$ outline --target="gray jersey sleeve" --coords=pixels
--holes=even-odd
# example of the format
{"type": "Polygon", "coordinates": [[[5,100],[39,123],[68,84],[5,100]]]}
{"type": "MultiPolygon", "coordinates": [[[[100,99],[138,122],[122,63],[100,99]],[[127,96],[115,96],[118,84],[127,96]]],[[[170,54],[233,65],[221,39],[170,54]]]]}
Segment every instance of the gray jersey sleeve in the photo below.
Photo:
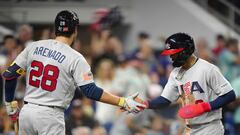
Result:
{"type": "Polygon", "coordinates": [[[80,86],[88,84],[94,82],[93,77],[90,66],[89,65],[86,60],[83,57],[78,59],[74,62],[72,70],[72,72],[75,83],[76,81],[77,86],[80,86]]]}
{"type": "Polygon", "coordinates": [[[208,74],[209,76],[209,83],[208,83],[212,90],[219,96],[223,95],[227,93],[232,90],[233,90],[232,86],[231,85],[225,78],[221,73],[219,69],[217,67],[213,67],[209,72],[208,74]]]}
{"type": "Polygon", "coordinates": [[[29,51],[32,45],[33,44],[29,44],[17,57],[14,61],[16,64],[25,70],[27,69],[27,63],[29,51]]]}
{"type": "Polygon", "coordinates": [[[164,88],[163,92],[161,96],[162,96],[167,99],[171,101],[171,102],[175,102],[179,97],[179,95],[180,95],[178,90],[177,87],[176,83],[175,82],[173,73],[172,71],[169,77],[168,81],[165,87],[164,88]]]}

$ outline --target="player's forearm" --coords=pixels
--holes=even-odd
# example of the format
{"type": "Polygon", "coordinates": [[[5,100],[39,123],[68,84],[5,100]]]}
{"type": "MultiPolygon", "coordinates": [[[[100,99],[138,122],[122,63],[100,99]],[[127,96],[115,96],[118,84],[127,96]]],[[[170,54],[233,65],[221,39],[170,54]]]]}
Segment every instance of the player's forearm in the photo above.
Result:
{"type": "Polygon", "coordinates": [[[211,110],[215,110],[220,108],[228,104],[236,99],[236,96],[234,91],[233,90],[219,97],[213,101],[212,101],[209,103],[211,107],[211,110]]]}
{"type": "Polygon", "coordinates": [[[14,97],[14,95],[17,83],[17,78],[10,80],[6,80],[5,83],[5,100],[6,102],[10,102],[13,101],[14,97]]]}
{"type": "Polygon", "coordinates": [[[166,107],[170,105],[171,103],[172,102],[167,99],[161,96],[158,97],[149,101],[148,102],[148,108],[151,109],[158,109],[166,107]]]}
{"type": "Polygon", "coordinates": [[[120,100],[120,98],[105,91],[99,87],[94,84],[96,83],[90,83],[92,84],[83,85],[85,86],[80,86],[80,88],[84,94],[86,96],[91,99],[95,100],[109,104],[115,105],[119,105],[118,104],[120,100]]]}
{"type": "Polygon", "coordinates": [[[16,87],[17,83],[17,79],[20,75],[24,73],[24,70],[15,63],[12,64],[12,65],[7,68],[8,69],[4,71],[3,75],[2,75],[5,80],[6,80],[5,83],[5,101],[7,102],[11,102],[14,98],[14,94],[16,87]]]}
{"type": "Polygon", "coordinates": [[[118,106],[119,105],[120,97],[116,96],[104,91],[100,99],[101,102],[113,105],[118,106]]]}
{"type": "Polygon", "coordinates": [[[86,96],[91,99],[105,103],[113,105],[119,105],[119,103],[121,104],[120,100],[121,98],[112,94],[109,93],[105,91],[99,87],[94,84],[96,83],[92,83],[82,86],[80,86],[80,88],[85,96],[86,96]]]}

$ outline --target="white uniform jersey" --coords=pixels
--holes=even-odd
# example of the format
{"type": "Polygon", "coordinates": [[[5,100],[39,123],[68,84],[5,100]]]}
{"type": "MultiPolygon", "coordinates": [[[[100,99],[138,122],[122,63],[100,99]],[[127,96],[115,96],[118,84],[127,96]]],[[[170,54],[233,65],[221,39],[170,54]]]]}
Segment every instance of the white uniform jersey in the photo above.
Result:
{"type": "MultiPolygon", "coordinates": [[[[174,68],[170,75],[168,82],[165,87],[163,91],[162,96],[173,102],[177,100],[179,97],[182,101],[183,105],[192,104],[194,104],[200,102],[209,102],[214,100],[218,97],[227,93],[233,89],[230,84],[223,76],[220,72],[218,68],[212,64],[202,59],[198,59],[198,60],[191,68],[187,70],[183,70],[181,67],[177,68],[174,68]]],[[[222,117],[222,111],[223,110],[219,109],[217,110],[205,113],[202,115],[191,119],[187,119],[185,124],[199,124],[211,122],[211,121],[221,119],[222,117]]]]}
{"type": "Polygon", "coordinates": [[[64,108],[68,107],[74,95],[76,87],[88,84],[93,82],[93,78],[90,67],[86,60],[81,54],[74,50],[69,46],[61,42],[54,40],[42,40],[35,42],[30,43],[18,56],[15,61],[17,65],[26,70],[26,91],[25,95],[24,100],[30,103],[40,104],[41,105],[56,106],[64,108]]]}

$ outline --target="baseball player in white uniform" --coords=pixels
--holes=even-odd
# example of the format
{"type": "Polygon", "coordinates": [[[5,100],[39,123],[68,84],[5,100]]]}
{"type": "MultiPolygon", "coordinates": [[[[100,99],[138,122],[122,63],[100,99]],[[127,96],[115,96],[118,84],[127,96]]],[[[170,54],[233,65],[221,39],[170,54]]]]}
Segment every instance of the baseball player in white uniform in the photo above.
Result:
{"type": "Polygon", "coordinates": [[[224,77],[216,66],[202,59],[196,57],[193,53],[195,49],[193,39],[188,35],[184,33],[176,33],[167,38],[166,43],[166,49],[160,54],[165,55],[170,55],[171,59],[172,59],[174,68],[170,75],[167,83],[163,91],[162,95],[150,101],[145,102],[149,109],[157,109],[168,105],[176,101],[180,98],[182,102],[183,107],[179,110],[178,115],[185,120],[186,124],[184,135],[224,135],[224,128],[221,121],[222,115],[222,107],[227,104],[235,100],[236,97],[232,87],[228,81],[224,77]]]}
{"type": "Polygon", "coordinates": [[[79,24],[79,20],[76,14],[71,11],[65,10],[58,13],[55,20],[55,29],[56,39],[42,40],[30,43],[18,56],[13,63],[3,74],[6,81],[5,86],[5,96],[7,112],[14,122],[17,120],[19,111],[13,108],[11,104],[14,98],[14,93],[18,77],[26,71],[26,91],[24,99],[25,104],[21,110],[19,117],[19,135],[65,135],[64,111],[69,105],[74,95],[76,87],[79,87],[86,96],[91,99],[121,107],[131,113],[135,113],[139,111],[140,107],[144,107],[145,105],[139,103],[134,100],[138,94],[135,94],[126,98],[112,95],[106,92],[102,89],[96,86],[93,80],[93,76],[89,65],[81,54],[70,47],[77,35],[77,29],[79,24]]]}

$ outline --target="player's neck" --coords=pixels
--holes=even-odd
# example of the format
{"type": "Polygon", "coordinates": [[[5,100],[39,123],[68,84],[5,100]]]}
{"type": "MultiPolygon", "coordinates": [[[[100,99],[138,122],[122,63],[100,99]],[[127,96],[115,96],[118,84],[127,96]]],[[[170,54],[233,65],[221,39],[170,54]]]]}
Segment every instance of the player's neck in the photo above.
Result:
{"type": "Polygon", "coordinates": [[[182,67],[182,68],[186,70],[192,67],[197,61],[197,57],[195,55],[191,55],[193,56],[190,56],[182,67]]]}
{"type": "Polygon", "coordinates": [[[58,36],[54,39],[65,44],[69,45],[70,46],[71,45],[73,41],[72,36],[70,38],[62,36],[58,36]]]}

